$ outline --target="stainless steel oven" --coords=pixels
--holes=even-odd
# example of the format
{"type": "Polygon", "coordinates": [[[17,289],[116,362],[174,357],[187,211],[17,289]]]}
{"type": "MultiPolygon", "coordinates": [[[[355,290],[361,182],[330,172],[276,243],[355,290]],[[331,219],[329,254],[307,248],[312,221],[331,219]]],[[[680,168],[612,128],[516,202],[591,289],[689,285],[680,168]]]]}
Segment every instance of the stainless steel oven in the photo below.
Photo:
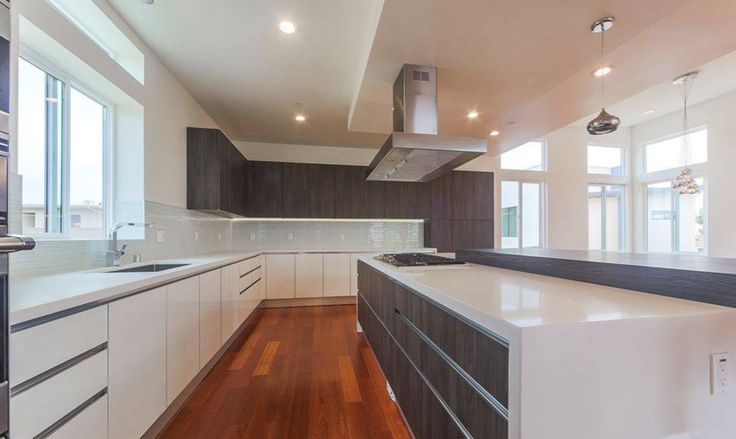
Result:
{"type": "Polygon", "coordinates": [[[9,253],[22,250],[29,250],[34,248],[35,242],[29,238],[9,234],[8,222],[9,216],[8,185],[10,150],[10,23],[10,0],[0,0],[0,340],[0,353],[2,357],[0,363],[0,437],[9,437],[9,363],[8,358],[9,348],[9,284],[8,279],[9,253]]]}

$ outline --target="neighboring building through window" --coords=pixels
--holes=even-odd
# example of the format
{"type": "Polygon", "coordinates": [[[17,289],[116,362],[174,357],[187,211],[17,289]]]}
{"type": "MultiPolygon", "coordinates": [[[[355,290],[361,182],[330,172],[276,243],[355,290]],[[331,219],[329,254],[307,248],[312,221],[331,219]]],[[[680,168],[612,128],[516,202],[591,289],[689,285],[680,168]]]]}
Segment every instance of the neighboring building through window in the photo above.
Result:
{"type": "Polygon", "coordinates": [[[23,233],[39,236],[67,237],[75,239],[104,239],[109,203],[106,199],[109,181],[107,169],[110,146],[109,107],[92,98],[64,80],[21,58],[19,59],[18,170],[22,178],[23,233]]]}
{"type": "Polygon", "coordinates": [[[587,145],[587,172],[591,174],[600,174],[620,176],[624,175],[624,163],[623,148],[614,146],[587,145]]]}
{"type": "Polygon", "coordinates": [[[501,226],[502,234],[502,248],[536,247],[542,247],[543,219],[543,208],[542,183],[534,182],[502,181],[501,193],[502,222],[501,226]]]}
{"type": "Polygon", "coordinates": [[[705,183],[703,177],[696,180],[701,189],[700,194],[688,195],[682,195],[672,190],[670,181],[655,183],[647,185],[647,250],[651,252],[680,252],[701,253],[705,252],[706,215],[705,210],[705,183]]]}
{"type": "Polygon", "coordinates": [[[625,251],[624,221],[624,185],[600,185],[590,184],[588,188],[588,245],[590,250],[617,251],[625,251]]]}
{"type": "Polygon", "coordinates": [[[542,141],[531,141],[501,154],[501,168],[509,170],[546,171],[546,158],[545,143],[542,141]]]}
{"type": "Polygon", "coordinates": [[[646,173],[678,168],[688,165],[703,163],[707,162],[707,128],[701,128],[687,133],[688,148],[685,148],[684,135],[682,134],[662,140],[650,143],[645,146],[646,173]]]}

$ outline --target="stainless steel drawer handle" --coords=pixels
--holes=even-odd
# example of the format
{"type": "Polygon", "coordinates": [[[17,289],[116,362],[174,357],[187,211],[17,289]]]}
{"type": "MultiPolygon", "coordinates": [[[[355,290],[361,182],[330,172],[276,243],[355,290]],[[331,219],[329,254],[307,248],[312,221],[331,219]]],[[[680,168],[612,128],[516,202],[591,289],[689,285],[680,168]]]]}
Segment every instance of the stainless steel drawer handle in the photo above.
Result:
{"type": "Polygon", "coordinates": [[[30,237],[17,235],[7,235],[0,237],[0,253],[11,253],[19,251],[26,251],[34,249],[36,245],[36,243],[34,239],[30,237]]]}

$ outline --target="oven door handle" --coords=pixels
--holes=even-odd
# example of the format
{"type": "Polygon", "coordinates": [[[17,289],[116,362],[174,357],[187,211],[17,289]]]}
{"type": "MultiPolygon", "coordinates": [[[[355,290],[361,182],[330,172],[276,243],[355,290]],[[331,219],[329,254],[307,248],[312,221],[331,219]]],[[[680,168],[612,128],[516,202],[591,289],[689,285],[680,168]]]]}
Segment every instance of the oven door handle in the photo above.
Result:
{"type": "Polygon", "coordinates": [[[30,237],[17,235],[10,235],[0,236],[0,253],[11,253],[19,251],[26,251],[34,249],[36,244],[34,239],[30,237]]]}

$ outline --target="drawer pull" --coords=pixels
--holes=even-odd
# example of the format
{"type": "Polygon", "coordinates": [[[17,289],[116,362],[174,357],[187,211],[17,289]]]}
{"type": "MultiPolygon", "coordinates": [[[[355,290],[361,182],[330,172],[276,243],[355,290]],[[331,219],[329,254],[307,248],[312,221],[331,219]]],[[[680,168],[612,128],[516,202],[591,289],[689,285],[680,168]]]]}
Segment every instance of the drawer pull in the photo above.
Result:
{"type": "Polygon", "coordinates": [[[37,435],[32,439],[44,439],[50,436],[87,408],[106,395],[108,390],[106,387],[81,404],[70,412],[37,435]]]}
{"type": "Polygon", "coordinates": [[[99,353],[107,349],[107,341],[101,344],[55,366],[50,369],[24,381],[16,385],[11,388],[11,396],[15,396],[51,378],[66,370],[99,353]]]}
{"type": "Polygon", "coordinates": [[[430,338],[410,320],[397,309],[393,310],[403,323],[410,329],[436,353],[472,387],[476,392],[480,394],[483,398],[501,417],[508,422],[509,418],[509,414],[508,409],[470,375],[446,353],[430,338]]]}
{"type": "Polygon", "coordinates": [[[260,264],[259,266],[258,266],[243,274],[238,277],[242,278],[248,275],[261,268],[260,264]]]}
{"type": "Polygon", "coordinates": [[[257,283],[262,279],[260,278],[257,279],[257,280],[253,282],[244,289],[238,293],[241,295],[257,283]]]}

